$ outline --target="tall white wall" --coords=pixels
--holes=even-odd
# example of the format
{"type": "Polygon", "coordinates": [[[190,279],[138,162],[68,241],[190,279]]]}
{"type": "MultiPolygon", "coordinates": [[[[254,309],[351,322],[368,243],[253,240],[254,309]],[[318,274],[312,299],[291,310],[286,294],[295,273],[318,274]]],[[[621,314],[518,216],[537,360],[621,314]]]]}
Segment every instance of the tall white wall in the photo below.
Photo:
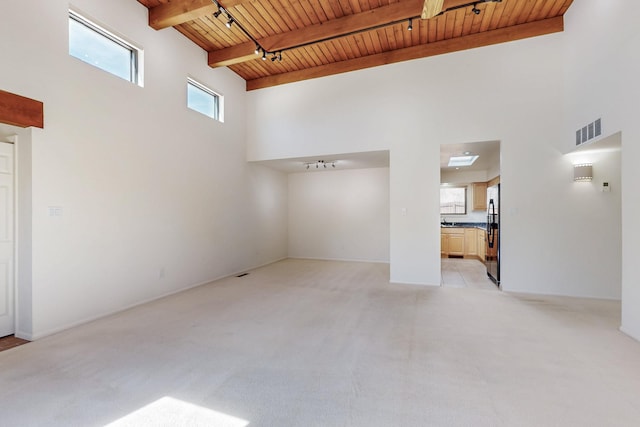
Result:
{"type": "Polygon", "coordinates": [[[441,144],[488,140],[501,140],[502,236],[502,277],[504,290],[613,298],[620,295],[620,283],[611,282],[601,264],[615,264],[617,254],[603,254],[599,263],[585,263],[583,252],[590,231],[602,221],[587,208],[581,221],[575,221],[575,191],[571,165],[563,154],[566,148],[564,126],[564,33],[530,39],[265,89],[249,93],[248,154],[252,160],[334,153],[390,149],[390,245],[391,281],[437,285],[440,281],[439,151],[441,144]]]}
{"type": "MultiPolygon", "coordinates": [[[[575,130],[602,116],[604,136],[618,132],[622,134],[622,323],[621,330],[640,340],[640,271],[638,243],[640,239],[640,199],[637,195],[636,185],[640,180],[640,170],[635,163],[640,154],[640,130],[637,124],[637,104],[640,97],[640,86],[637,79],[640,74],[640,34],[637,30],[637,24],[640,19],[640,2],[632,1],[602,2],[595,0],[584,0],[574,3],[566,14],[565,57],[565,75],[567,86],[566,108],[568,112],[565,130],[567,141],[574,137],[575,130]]],[[[599,165],[594,163],[594,176],[599,165]]]]}
{"type": "Polygon", "coordinates": [[[204,52],[172,28],[156,32],[148,26],[147,8],[132,0],[99,1],[73,0],[72,6],[145,49],[145,87],[139,87],[83,63],[68,54],[67,16],[69,4],[66,0],[27,0],[1,3],[0,14],[6,18],[0,27],[1,88],[45,102],[45,129],[32,132],[32,324],[20,323],[18,333],[33,339],[70,326],[169,293],[285,257],[287,253],[287,175],[263,167],[246,164],[245,137],[246,95],[243,80],[227,69],[209,69],[204,52]],[[186,108],[186,82],[188,75],[220,92],[225,98],[225,123],[219,123],[186,108]],[[48,217],[47,206],[63,207],[63,217],[48,217]]]}
{"type": "Polygon", "coordinates": [[[389,168],[372,168],[289,174],[289,257],[385,262],[389,262],[389,168]]]}

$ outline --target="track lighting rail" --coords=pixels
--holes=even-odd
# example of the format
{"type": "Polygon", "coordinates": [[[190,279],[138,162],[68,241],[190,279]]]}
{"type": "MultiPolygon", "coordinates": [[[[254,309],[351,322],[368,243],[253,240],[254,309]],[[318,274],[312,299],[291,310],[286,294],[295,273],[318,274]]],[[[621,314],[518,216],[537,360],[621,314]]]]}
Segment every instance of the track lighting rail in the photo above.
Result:
{"type": "MultiPolygon", "coordinates": [[[[256,47],[254,53],[259,56],[262,53],[261,59],[265,61],[271,56],[271,61],[282,61],[282,54],[287,51],[306,47],[340,38],[356,35],[384,28],[402,23],[408,21],[407,31],[413,30],[413,19],[421,19],[420,15],[413,16],[408,18],[392,21],[358,30],[338,34],[331,36],[270,51],[265,48],[231,13],[220,4],[218,0],[210,0],[218,9],[213,15],[215,19],[223,15],[226,20],[225,26],[230,29],[234,24],[239,28],[242,33],[254,43],[256,47]]],[[[442,11],[436,17],[440,16],[447,12],[472,6],[472,12],[478,14],[482,11],[477,8],[477,4],[495,2],[499,3],[503,0],[477,0],[475,1],[452,7],[442,11]]]]}
{"type": "Polygon", "coordinates": [[[333,161],[317,160],[319,161],[304,163],[305,170],[306,169],[314,168],[317,169],[327,169],[329,166],[336,169],[336,165],[337,161],[333,161]]]}

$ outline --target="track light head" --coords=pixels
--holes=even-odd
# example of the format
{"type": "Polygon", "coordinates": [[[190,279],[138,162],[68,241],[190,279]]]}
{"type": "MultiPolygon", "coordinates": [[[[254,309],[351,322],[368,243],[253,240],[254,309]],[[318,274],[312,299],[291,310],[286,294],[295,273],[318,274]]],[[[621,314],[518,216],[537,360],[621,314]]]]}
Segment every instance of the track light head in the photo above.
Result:
{"type": "Polygon", "coordinates": [[[277,57],[276,53],[273,53],[271,59],[272,62],[276,61],[277,57]]]}
{"type": "Polygon", "coordinates": [[[214,18],[218,18],[222,13],[222,11],[223,10],[219,9],[213,14],[214,18]]]}
{"type": "Polygon", "coordinates": [[[282,60],[282,52],[278,52],[278,61],[281,62],[282,60]]]}
{"type": "Polygon", "coordinates": [[[263,50],[262,60],[265,61],[266,61],[267,57],[266,59],[266,51],[263,50]]]}
{"type": "Polygon", "coordinates": [[[318,160],[314,162],[309,162],[303,163],[304,169],[309,170],[314,165],[316,170],[323,169],[336,168],[336,160],[328,161],[322,160],[318,160]]]}
{"type": "Polygon", "coordinates": [[[256,47],[254,52],[256,55],[260,55],[259,54],[261,50],[260,46],[256,43],[256,47]]]}
{"type": "Polygon", "coordinates": [[[226,25],[226,27],[230,29],[233,23],[233,19],[231,18],[229,18],[225,25],[226,25]]]}
{"type": "Polygon", "coordinates": [[[473,13],[477,15],[480,14],[481,11],[476,7],[477,5],[478,4],[474,4],[472,10],[473,13]]]}
{"type": "Polygon", "coordinates": [[[410,31],[412,31],[413,28],[412,23],[412,18],[409,18],[407,30],[410,31]]]}

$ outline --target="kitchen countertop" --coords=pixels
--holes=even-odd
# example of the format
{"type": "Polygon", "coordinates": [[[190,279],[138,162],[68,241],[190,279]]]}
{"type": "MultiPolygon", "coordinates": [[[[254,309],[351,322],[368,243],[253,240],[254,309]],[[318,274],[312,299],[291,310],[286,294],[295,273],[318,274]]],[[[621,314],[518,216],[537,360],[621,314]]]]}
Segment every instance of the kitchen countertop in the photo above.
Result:
{"type": "Polygon", "coordinates": [[[452,223],[445,225],[441,224],[441,228],[476,228],[484,230],[486,229],[486,223],[476,222],[454,222],[456,223],[452,223]]]}

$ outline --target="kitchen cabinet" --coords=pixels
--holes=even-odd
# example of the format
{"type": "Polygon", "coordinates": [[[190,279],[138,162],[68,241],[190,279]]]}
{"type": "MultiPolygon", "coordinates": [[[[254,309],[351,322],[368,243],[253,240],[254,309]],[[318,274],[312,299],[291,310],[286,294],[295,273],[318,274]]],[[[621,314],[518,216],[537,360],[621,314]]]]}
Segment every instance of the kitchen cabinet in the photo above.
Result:
{"type": "Polygon", "coordinates": [[[494,186],[500,183],[500,177],[498,174],[498,176],[488,181],[487,186],[489,187],[494,186]]]}
{"type": "Polygon", "coordinates": [[[464,256],[476,256],[478,252],[477,251],[478,246],[477,231],[480,231],[475,228],[465,228],[464,237],[464,256]]]}
{"type": "Polygon", "coordinates": [[[484,230],[478,229],[477,232],[477,240],[478,258],[483,262],[485,261],[486,239],[486,231],[484,230]]]}
{"type": "Polygon", "coordinates": [[[447,257],[449,252],[448,245],[448,234],[441,232],[441,257],[447,257]]]}
{"type": "Polygon", "coordinates": [[[451,227],[453,228],[441,228],[441,256],[464,256],[464,251],[465,229],[463,228],[451,227]]]}
{"type": "Polygon", "coordinates": [[[450,257],[452,255],[455,256],[464,256],[464,234],[449,234],[449,240],[448,245],[449,249],[448,253],[450,257]]]}
{"type": "Polygon", "coordinates": [[[486,210],[487,206],[487,182],[477,182],[472,184],[472,199],[473,203],[472,204],[473,210],[486,210]]]}
{"type": "Polygon", "coordinates": [[[441,230],[441,257],[460,256],[480,259],[483,263],[485,260],[486,230],[476,228],[450,227],[443,227],[441,230]]]}

